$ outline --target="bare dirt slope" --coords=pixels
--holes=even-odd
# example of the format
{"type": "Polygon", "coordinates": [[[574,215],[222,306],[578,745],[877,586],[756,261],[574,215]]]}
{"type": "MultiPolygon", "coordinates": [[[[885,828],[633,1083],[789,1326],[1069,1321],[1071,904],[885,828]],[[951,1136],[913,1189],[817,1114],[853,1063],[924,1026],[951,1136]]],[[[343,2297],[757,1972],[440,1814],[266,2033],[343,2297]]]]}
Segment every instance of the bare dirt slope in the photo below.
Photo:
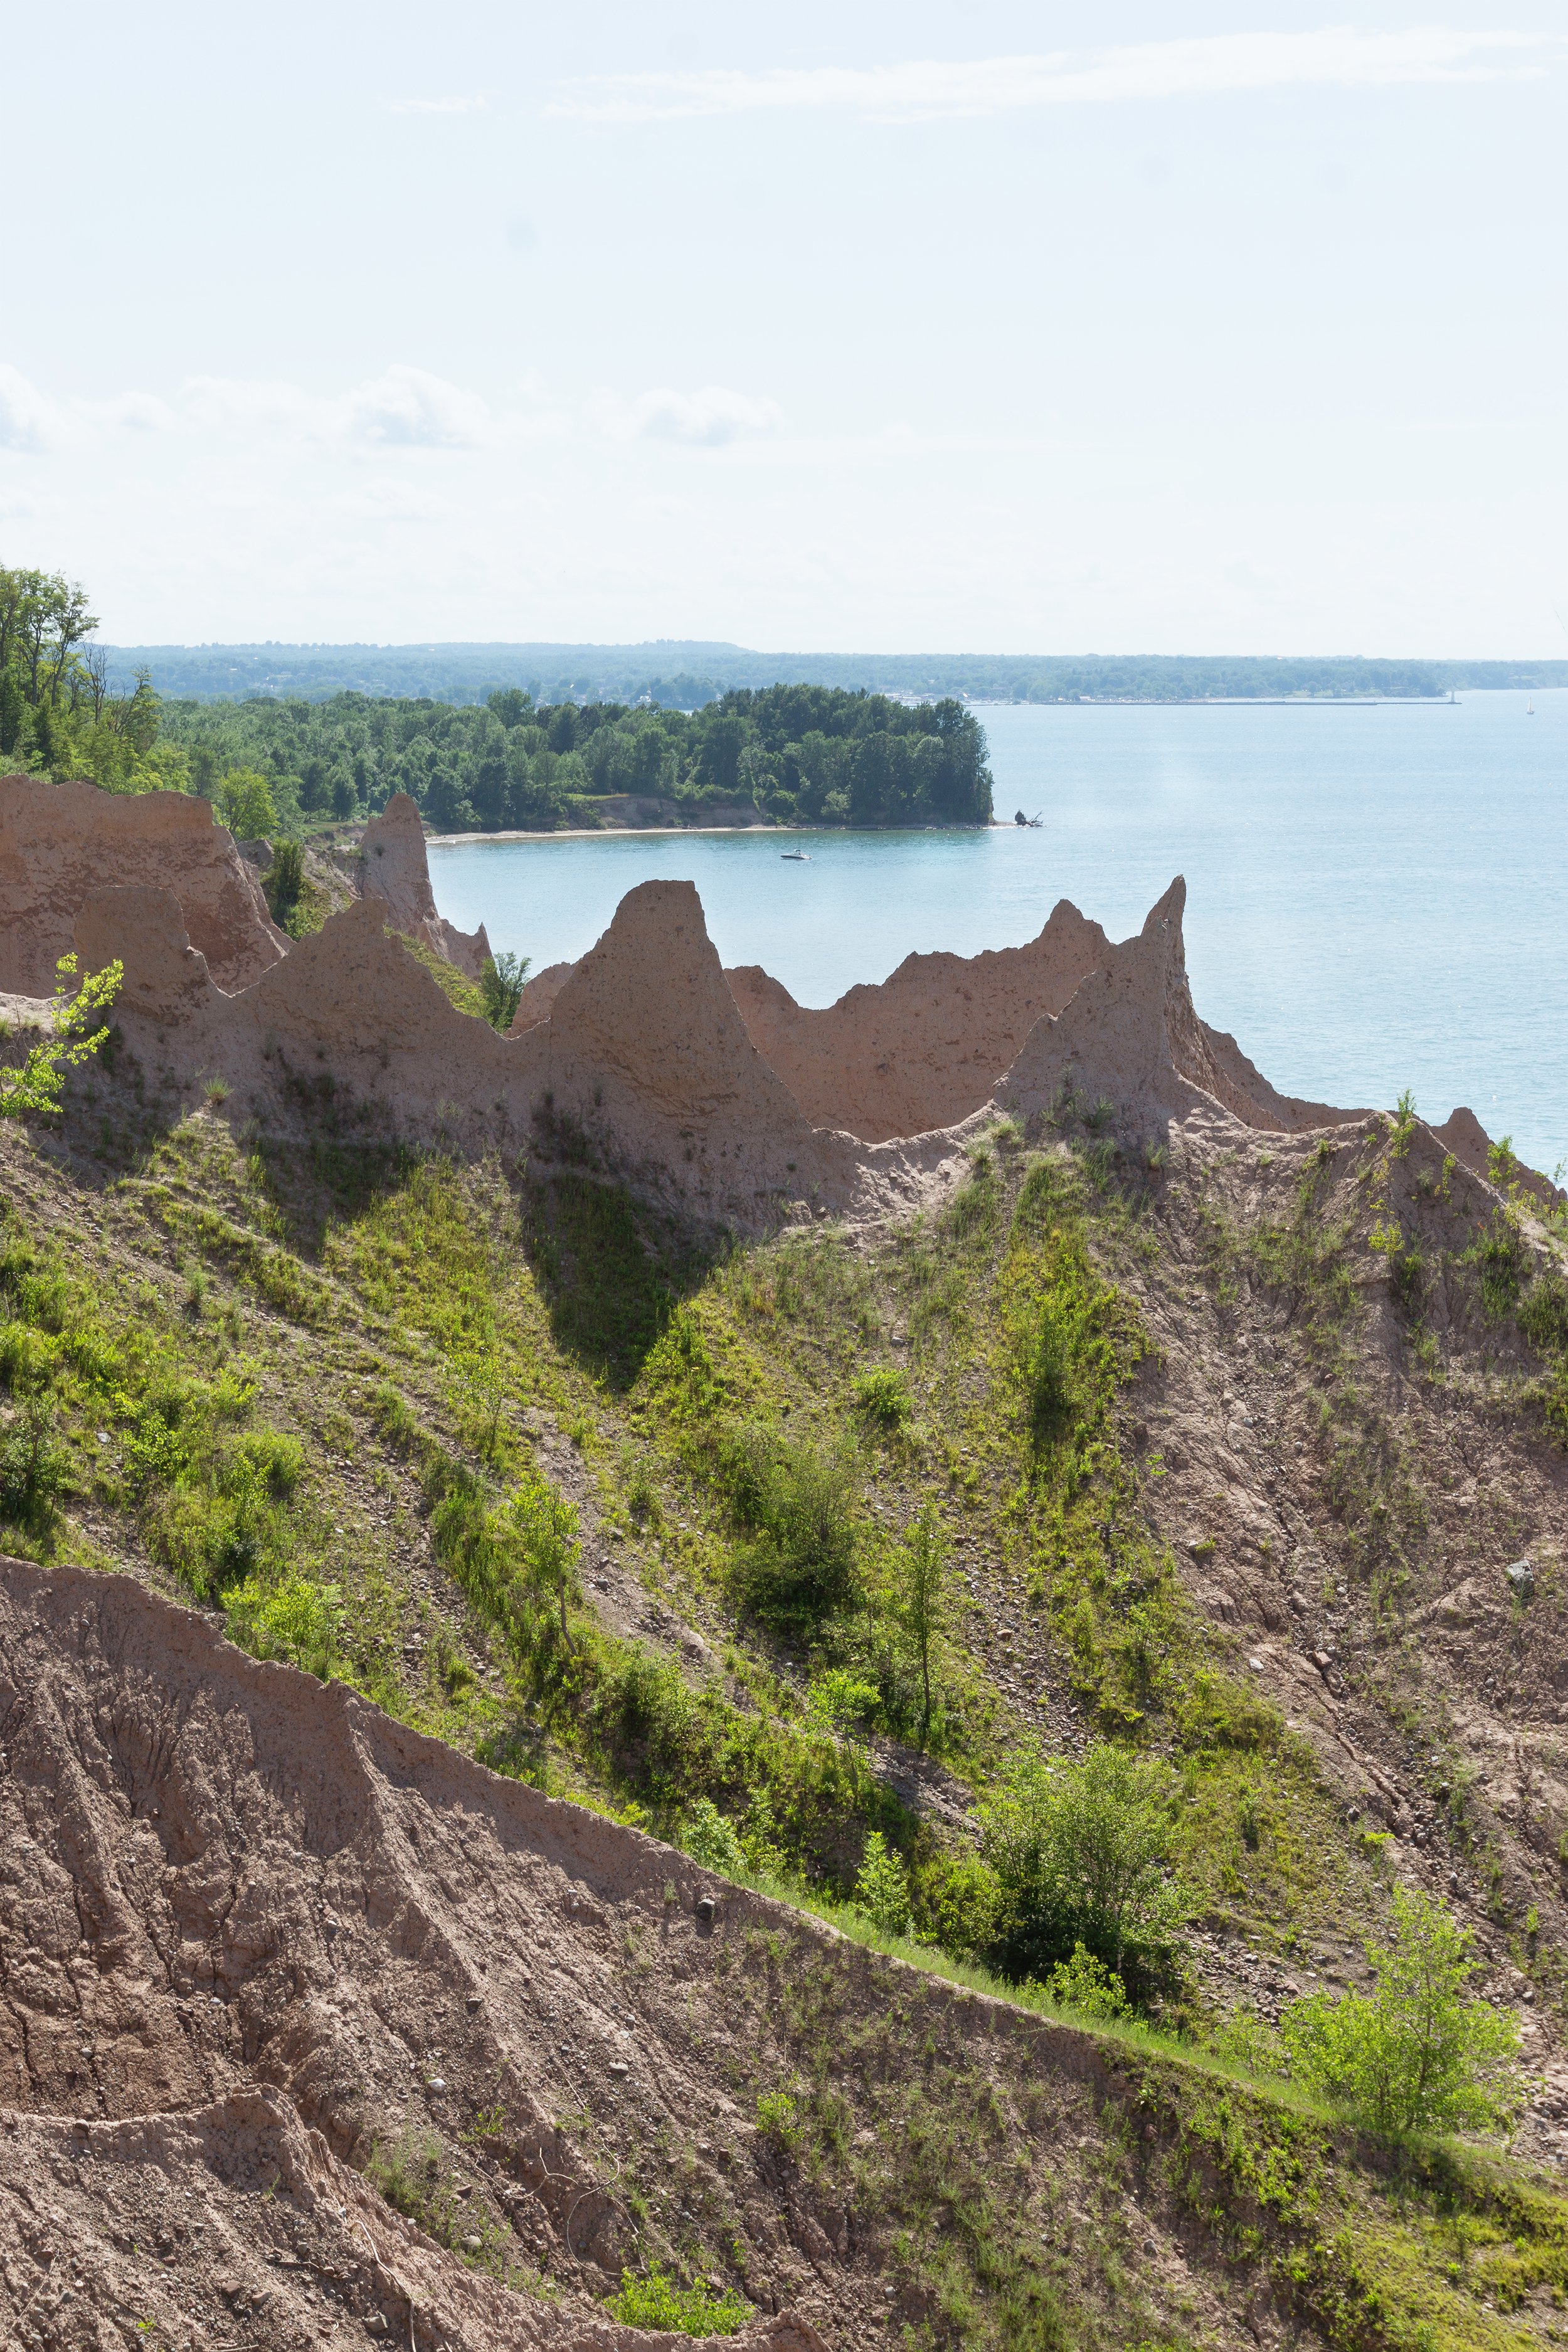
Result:
{"type": "Polygon", "coordinates": [[[1237,2139],[1235,2116],[1205,2155],[1188,2099],[1128,2052],[884,1961],[782,1906],[713,1880],[654,1840],[495,1776],[332,1685],[250,1658],[131,1579],[0,1564],[0,2241],[8,2340],[64,2345],[282,2345],[637,2346],[600,2307],[623,2266],[665,2263],[739,2289],[761,2310],[748,2338],[789,2352],[889,2340],[889,2325],[951,2334],[981,2290],[1011,2343],[1316,2340],[1312,2294],[1289,2285],[1258,2231],[1238,2256],[1200,2188],[1237,2139]],[[758,2093],[784,2091],[799,2121],[785,2136],[758,2130],[758,2093]]]}
{"type": "MultiPolygon", "coordinates": [[[[295,1670],[258,1664],[130,1580],[5,1562],[0,1606],[0,1806],[4,1814],[0,1944],[0,2244],[10,2258],[1,2309],[15,2327],[28,2310],[63,2343],[119,2343],[111,2324],[151,2325],[174,2342],[355,2343],[368,2336],[478,2347],[651,2340],[605,2323],[595,2305],[638,2235],[605,2152],[635,2115],[729,2137],[736,2112],[690,2038],[647,2031],[665,1978],[679,1983],[727,1947],[694,1919],[695,1873],[654,1843],[494,1777],[295,1670]],[[426,2191],[452,2252],[368,2190],[351,2167],[407,2116],[429,2127],[429,2150],[468,2132],[461,2174],[426,2191]],[[552,2274],[549,2296],[518,2291],[542,2255],[552,2274]],[[635,1966],[625,1948],[641,1928],[650,1949],[635,1966]]],[[[754,2340],[807,2350],[810,2329],[790,2320],[751,2329],[754,2340]]],[[[781,2249],[779,2287],[810,2282],[809,2267],[781,2249]]]]}
{"type": "Polygon", "coordinates": [[[58,785],[35,776],[0,777],[0,986],[22,995],[45,996],[54,988],[56,961],[72,950],[74,919],[83,901],[96,891],[128,886],[166,887],[176,880],[185,929],[219,987],[232,992],[247,987],[283,956],[289,943],[272,922],[257,874],[204,801],[171,791],[120,796],[81,781],[58,785]]]}
{"type": "Polygon", "coordinates": [[[1537,1312],[1561,1295],[1563,1244],[1531,1214],[1536,1195],[1521,1182],[1511,1199],[1445,1150],[1446,1136],[1421,1124],[1378,1118],[1312,1137],[1181,1141],[1155,1213],[1160,1249],[1129,1276],[1155,1344],[1141,1368],[1131,1433],[1143,1460],[1152,1519],[1171,1545],[1197,1610],[1237,1643],[1248,1675],[1310,1743],[1321,1771],[1397,1877],[1468,1912],[1492,1968],[1488,1990],[1523,2010],[1532,2057],[1545,2076],[1531,2137],[1562,2160],[1568,2076],[1560,2056],[1568,1801],[1568,1458],[1549,1415],[1548,1366],[1520,1328],[1521,1302],[1534,1290],[1537,1312]]]}

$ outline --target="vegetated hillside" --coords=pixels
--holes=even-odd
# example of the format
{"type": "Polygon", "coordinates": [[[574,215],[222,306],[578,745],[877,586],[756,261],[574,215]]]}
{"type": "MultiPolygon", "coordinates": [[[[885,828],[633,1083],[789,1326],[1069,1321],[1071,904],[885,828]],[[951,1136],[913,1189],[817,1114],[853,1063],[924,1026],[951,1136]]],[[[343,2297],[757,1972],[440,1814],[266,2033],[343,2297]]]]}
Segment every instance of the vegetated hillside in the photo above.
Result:
{"type": "Polygon", "coordinates": [[[530,828],[601,822],[595,802],[633,803],[637,822],[678,824],[721,814],[726,823],[984,824],[993,812],[984,737],[976,719],[952,698],[913,709],[864,691],[795,684],[728,694],[711,709],[565,694],[552,705],[513,685],[489,692],[483,710],[406,697],[374,700],[354,690],[315,703],[301,698],[164,702],[151,666],[138,664],[120,686],[83,588],[57,574],[0,567],[0,752],[14,770],[65,781],[85,778],[113,793],[191,789],[217,802],[226,821],[252,837],[362,816],[405,791],[440,830],[530,828]]]}
{"type": "MultiPolygon", "coordinates": [[[[1036,1134],[999,1126],[942,1217],[893,1232],[803,1230],[731,1249],[654,1223],[624,1194],[547,1157],[480,1166],[360,1141],[347,1115],[284,1135],[229,1127],[223,1098],[184,1098],[122,1056],[77,1084],[65,1123],[4,1136],[5,1544],[39,1558],[123,1570],[205,1609],[247,1649],[326,1675],[502,1773],[685,1843],[704,1864],[831,1906],[858,1891],[862,1943],[909,1913],[918,1979],[740,1896],[724,1896],[730,1940],[689,1941],[689,1866],[670,1867],[688,1942],[660,1948],[657,2019],[674,2087],[632,2127],[586,2067],[570,2158],[624,2216],[595,2274],[572,2252],[569,2219],[504,2237],[532,2110],[483,2130],[491,2050],[455,2000],[452,1952],[483,1923],[489,1831],[463,1874],[433,1850],[408,1997],[321,2024],[321,1982],[279,1964],[244,2068],[296,2084],[314,2034],[343,2060],[331,2143],[474,2261],[532,2262],[579,2302],[605,2295],[621,2258],[816,2315],[833,2337],[864,2332],[872,2294],[930,2342],[1173,2342],[1298,2333],[1342,2345],[1539,2341],[1568,2276],[1568,2219],[1548,2191],[1480,2157],[1364,2147],[1299,2095],[1206,2072],[1205,2048],[1248,2049],[1292,1991],[1356,1982],[1396,1882],[1443,1896],[1476,1924],[1493,1999],[1519,2008],[1543,2081],[1521,2146],[1554,2165],[1561,2117],[1563,1523],[1568,1293],[1531,1203],[1465,1174],[1406,1114],[1329,1139],[1179,1131],[1171,1160],[1120,1151],[1110,1108],[1066,1098],[1036,1134]],[[1069,1758],[1102,1740],[1167,1764],[1170,1848],[1191,1917],[1142,1995],[1173,2042],[1068,2033],[964,1998],[939,1979],[1010,1965],[1006,1930],[971,1817],[1033,1739],[1069,1758]],[[908,1538],[923,1506],[952,1572],[926,1701],[908,1538]],[[728,2109],[687,2098],[700,2048],[728,2109]]],[[[551,1977],[563,2051],[542,2006],[519,2080],[563,2122],[549,2061],[580,2061],[608,2014],[637,2031],[615,1911],[595,1925],[596,1990],[551,1977]]],[[[12,2013],[68,2015],[78,1994],[19,1993],[37,1919],[12,1907],[12,2013]]],[[[506,1804],[458,1775],[439,1845],[506,1804]]],[[[300,1901],[345,1914],[310,1842],[296,1839],[300,1901]]],[[[355,1963],[367,1985],[390,1960],[374,1937],[355,1963]]]]}
{"type": "Polygon", "coordinates": [[[481,703],[497,688],[521,687],[541,702],[635,701],[643,697],[668,708],[691,709],[734,689],[796,683],[884,693],[1047,701],[1089,699],[1181,700],[1217,697],[1337,696],[1428,697],[1468,688],[1542,688],[1568,684],[1568,661],[1420,660],[1354,657],[1058,655],[766,653],[723,643],[658,641],[634,646],[434,643],[399,646],[246,645],[106,646],[115,682],[126,691],[144,667],[171,698],[227,700],[262,695],[318,700],[350,692],[374,697],[428,697],[457,703],[481,703]]]}
{"type": "Polygon", "coordinates": [[[438,830],[537,829],[595,823],[597,799],[640,802],[642,822],[678,823],[724,813],[727,820],[826,824],[984,824],[991,818],[991,781],[980,722],[952,700],[911,709],[880,697],[800,686],[732,694],[692,714],[612,702],[536,704],[520,690],[492,692],[483,709],[345,695],[324,701],[174,702],[162,708],[163,733],[187,755],[195,789],[222,795],[224,776],[236,771],[264,775],[284,825],[330,815],[344,820],[403,790],[438,830]]]}

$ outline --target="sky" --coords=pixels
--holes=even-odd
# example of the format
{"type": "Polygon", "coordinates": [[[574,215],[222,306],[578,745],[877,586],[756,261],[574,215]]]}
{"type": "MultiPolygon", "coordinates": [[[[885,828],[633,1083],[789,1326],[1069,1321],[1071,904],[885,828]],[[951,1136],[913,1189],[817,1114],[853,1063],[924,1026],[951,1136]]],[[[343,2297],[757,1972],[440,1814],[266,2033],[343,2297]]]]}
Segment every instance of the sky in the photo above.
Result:
{"type": "Polygon", "coordinates": [[[1349,5],[102,5],[74,9],[68,61],[46,11],[12,19],[1,67],[10,222],[0,314],[0,557],[82,579],[110,642],[727,639],[771,650],[1568,656],[1568,24],[1559,5],[1498,0],[1456,16],[1349,5]]]}

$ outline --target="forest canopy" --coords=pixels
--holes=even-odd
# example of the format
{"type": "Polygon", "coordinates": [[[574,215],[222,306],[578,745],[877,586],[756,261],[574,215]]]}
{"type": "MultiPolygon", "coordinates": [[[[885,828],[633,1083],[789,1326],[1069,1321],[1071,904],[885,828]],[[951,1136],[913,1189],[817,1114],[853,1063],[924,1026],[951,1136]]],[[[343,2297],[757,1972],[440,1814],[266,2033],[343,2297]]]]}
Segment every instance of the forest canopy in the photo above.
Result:
{"type": "Polygon", "coordinates": [[[609,703],[538,705],[521,688],[497,690],[481,708],[342,694],[322,704],[273,700],[163,706],[163,727],[187,757],[195,790],[212,793],[233,769],[267,775],[280,822],[351,818],[405,791],[437,831],[545,830],[594,819],[595,800],[620,795],[646,803],[644,821],[689,820],[732,809],[778,822],[867,826],[986,824],[993,805],[984,733],[975,719],[954,701],[909,708],[879,697],[810,686],[736,691],[694,714],[609,703]]]}
{"type": "Polygon", "coordinates": [[[124,691],[112,691],[106,655],[89,642],[98,625],[83,589],[57,573],[0,567],[0,756],[10,768],[45,773],[56,778],[84,777],[115,792],[190,788],[189,768],[176,741],[160,740],[160,706],[144,669],[124,691]]]}
{"type": "Polygon", "coordinates": [[[111,679],[130,685],[139,668],[148,668],[169,698],[236,700],[258,694],[320,700],[351,690],[376,698],[426,697],[459,704],[481,704],[497,687],[524,686],[537,702],[645,701],[689,711],[738,688],[802,682],[894,695],[1031,702],[1205,700],[1215,698],[1430,698],[1454,690],[1568,686],[1568,660],[1444,660],[1344,656],[770,653],[718,642],[665,640],[637,645],[425,643],[396,646],[244,644],[108,647],[111,679]]]}
{"type": "Polygon", "coordinates": [[[629,795],[639,821],[680,824],[731,811],[776,823],[866,826],[984,824],[993,812],[985,737],[975,717],[954,699],[911,706],[864,691],[804,684],[735,690],[692,711],[605,700],[539,702],[522,688],[496,688],[482,706],[342,692],[328,698],[161,699],[147,668],[115,693],[85,592],[58,575],[0,569],[0,751],[13,766],[62,780],[82,776],[111,790],[183,789],[208,797],[238,832],[267,829],[285,835],[374,813],[402,790],[437,831],[549,830],[596,822],[595,802],[629,795]]]}

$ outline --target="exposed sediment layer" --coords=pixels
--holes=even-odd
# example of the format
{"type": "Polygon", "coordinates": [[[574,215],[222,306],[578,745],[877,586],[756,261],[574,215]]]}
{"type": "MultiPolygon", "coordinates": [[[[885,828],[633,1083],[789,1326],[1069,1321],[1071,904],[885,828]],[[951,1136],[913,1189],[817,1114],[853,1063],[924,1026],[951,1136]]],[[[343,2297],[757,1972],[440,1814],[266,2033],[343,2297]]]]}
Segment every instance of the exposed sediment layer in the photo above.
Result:
{"type": "Polygon", "coordinates": [[[423,825],[416,804],[407,794],[395,793],[382,812],[366,824],[361,845],[357,877],[361,896],[376,898],[386,904],[392,929],[421,940],[472,980],[478,979],[491,952],[484,924],[473,934],[465,934],[437,913],[430,883],[423,825]]]}
{"type": "MultiPolygon", "coordinates": [[[[126,799],[22,777],[0,785],[0,902],[15,911],[1,933],[0,989],[43,996],[58,956],[74,944],[90,967],[118,957],[127,968],[119,1022],[132,1046],[178,1079],[223,1076],[251,1112],[287,1116],[329,1101],[363,1124],[571,1160],[655,1192],[698,1217],[757,1229],[799,1214],[883,1215],[938,1198],[958,1180],[973,1130],[1005,1110],[1034,1116],[1082,1097],[1142,1144],[1193,1114],[1283,1134],[1342,1124],[1365,1114],[1283,1096],[1192,1006],[1182,935],[1184,886],[1178,877],[1133,939],[1117,944],[1066,900],[1026,946],[975,956],[913,955],[882,984],[858,988],[822,1012],[803,1007],[757,967],[721,971],[690,883],[648,882],[629,892],[590,953],[534,977],[506,1039],[456,1010],[391,935],[404,932],[472,973],[489,952],[485,931],[463,935],[436,912],[417,808],[400,794],[366,828],[355,872],[360,898],[293,947],[272,927],[253,870],[201,803],[165,793],[126,799]]],[[[1485,1169],[1488,1139],[1468,1112],[1455,1113],[1449,1146],[1467,1167],[1485,1169]]],[[[1527,1189],[1554,1200],[1553,1187],[1525,1171],[1527,1189]]]]}
{"type": "MultiPolygon", "coordinates": [[[[617,2326],[599,2307],[637,2237],[636,2218],[557,2117],[582,2096],[531,1979],[563,1961],[608,2103],[685,2117],[706,2075],[705,2052],[684,2016],[685,1983],[719,1954],[693,1912],[702,1874],[656,1842],[497,1776],[394,1722],[342,1688],[247,1657],[200,1619],[125,1578],[0,1559],[0,1944],[5,1987],[0,2030],[0,2320],[58,2321],[131,2311],[183,2344],[195,2315],[202,2342],[357,2344],[370,2332],[458,2352],[649,2352],[670,2340],[617,2326]],[[358,2175],[376,2139],[405,2116],[448,2133],[484,2109],[499,2150],[471,2221],[489,2223],[518,2264],[544,2254],[570,2298],[553,2306],[468,2264],[371,2193],[358,2175]],[[658,1975],[626,1965],[622,1938],[634,1929],[658,1940],[658,1975]],[[612,2066],[637,2079],[617,2095],[612,2066]]],[[[737,2341],[753,2352],[823,2352],[809,2323],[786,2312],[753,2321],[737,2341]]]]}
{"type": "Polygon", "coordinates": [[[646,882],[624,898],[604,939],[563,975],[543,1015],[504,1039],[455,1008],[386,929],[379,898],[359,899],[243,992],[226,994],[184,936],[174,895],[140,889],[101,892],[80,909],[76,941],[89,966],[118,954],[126,967],[120,1023],[135,1050],[187,1076],[222,1075],[249,1113],[286,1117],[325,1102],[388,1130],[443,1133],[470,1148],[523,1149],[611,1172],[703,1218],[756,1229],[805,1212],[873,1217],[915,1207],[957,1182],[972,1132],[1000,1112],[1048,1113],[1074,1090],[1105,1099],[1140,1139],[1198,1108],[1261,1129],[1297,1128],[1356,1116],[1281,1100],[1233,1047],[1197,1021],[1187,987],[1180,928],[1184,886],[1175,883],[1133,940],[1105,946],[1058,1015],[1041,1014],[1011,1065],[963,1121],[874,1144],[813,1121],[749,1034],[689,883],[646,882]]]}
{"type": "Polygon", "coordinates": [[[1471,1175],[1516,1181],[1545,1207],[1559,1207],[1568,1197],[1550,1178],[1512,1160],[1511,1153],[1504,1149],[1509,1166],[1493,1171],[1491,1140],[1469,1107],[1458,1106],[1444,1124],[1433,1131],[1445,1148],[1471,1175]]]}
{"type": "Polygon", "coordinates": [[[817,1011],[799,1005],[784,985],[755,965],[731,969],[725,974],[752,1042],[789,1086],[808,1118],[875,1142],[956,1125],[986,1103],[1042,1015],[1058,1013],[1110,950],[1103,929],[1065,899],[1058,902],[1037,937],[1024,946],[963,957],[947,952],[909,956],[883,983],[854,987],[829,1007],[817,1011]]]}
{"type": "Polygon", "coordinates": [[[700,1217],[767,1225],[810,1198],[889,1210],[914,1198],[915,1177],[945,1155],[941,1142],[865,1152],[848,1138],[813,1129],[750,1041],[727,988],[691,884],[653,882],[627,894],[603,940],[574,969],[547,1021],[513,1041],[457,1010],[384,926],[381,901],[365,898],[335,917],[248,991],[226,996],[185,938],[171,892],[108,891],[87,902],[78,920],[78,945],[89,966],[119,955],[126,967],[119,1018],[127,1043],[146,1060],[190,1078],[222,1075],[245,1109],[287,1119],[327,1106],[363,1131],[443,1135],[465,1147],[553,1153],[662,1193],[700,1217]]]}
{"type": "Polygon", "coordinates": [[[87,898],[104,889],[134,885],[175,890],[186,930],[219,986],[231,992],[247,987],[285,955],[289,943],[271,920],[255,867],[242,856],[205,801],[170,792],[119,796],[80,781],[57,784],[26,774],[0,778],[0,991],[38,998],[53,989],[57,961],[71,950],[76,915],[87,898]]]}
{"type": "Polygon", "coordinates": [[[1152,910],[1136,938],[1106,949],[1102,960],[1086,974],[1058,1016],[1042,1015],[995,1092],[998,1103],[1026,1114],[1047,1109],[1067,1092],[1110,1105],[1112,1115],[1152,1129],[1205,1105],[1221,1108],[1247,1129],[1283,1132],[1350,1122],[1366,1114],[1280,1097],[1226,1034],[1213,1031],[1195,1014],[1187,981],[1183,928],[1186,884],[1179,876],[1152,910]]]}

